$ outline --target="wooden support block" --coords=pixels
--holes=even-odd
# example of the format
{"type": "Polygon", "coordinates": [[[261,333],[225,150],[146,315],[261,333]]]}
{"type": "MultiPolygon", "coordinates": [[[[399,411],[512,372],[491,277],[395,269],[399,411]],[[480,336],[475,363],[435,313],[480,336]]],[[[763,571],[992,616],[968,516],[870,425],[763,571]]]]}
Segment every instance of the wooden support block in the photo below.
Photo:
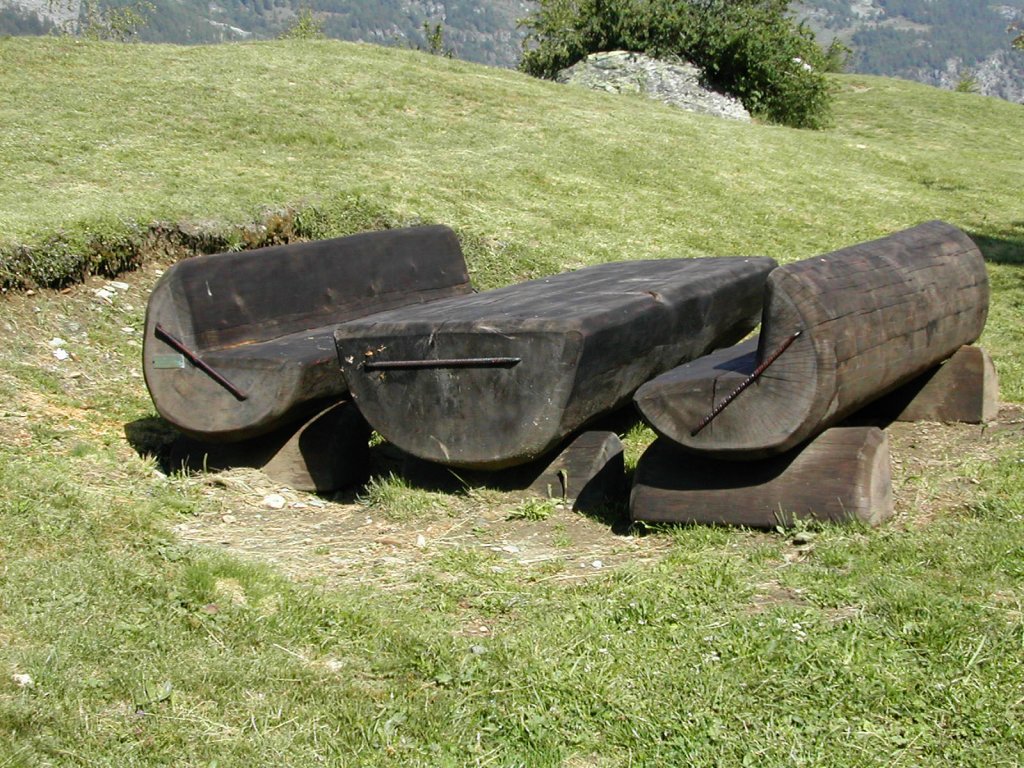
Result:
{"type": "Polygon", "coordinates": [[[172,449],[171,466],[197,470],[249,467],[263,470],[273,481],[297,490],[315,492],[330,492],[362,482],[365,478],[368,464],[370,429],[351,401],[342,401],[322,411],[305,423],[286,426],[262,436],[234,443],[204,443],[183,435],[176,442],[172,449]]]}
{"type": "Polygon", "coordinates": [[[610,431],[592,430],[580,433],[559,450],[555,450],[532,462],[501,470],[454,470],[441,464],[424,460],[402,451],[391,445],[387,446],[394,472],[413,485],[438,491],[455,492],[464,487],[485,487],[502,491],[543,498],[569,499],[573,501],[573,509],[585,512],[598,509],[623,498],[626,490],[623,446],[617,434],[610,431]]]}
{"type": "Polygon", "coordinates": [[[646,451],[637,466],[630,502],[631,519],[649,522],[727,524],[769,529],[801,519],[837,522],[859,521],[874,526],[892,515],[893,504],[887,435],[878,427],[841,427],[828,429],[810,443],[778,456],[750,462],[737,462],[696,456],[661,438],[646,451]]]}
{"type": "Polygon", "coordinates": [[[613,502],[623,496],[625,488],[624,446],[616,433],[604,431],[585,431],[574,439],[530,484],[527,490],[544,498],[561,498],[573,500],[573,510],[588,511],[613,502]]]}
{"type": "Polygon", "coordinates": [[[976,346],[962,346],[950,359],[870,406],[871,411],[898,421],[927,421],[981,423],[993,420],[998,413],[998,378],[993,362],[985,350],[976,346]]]}

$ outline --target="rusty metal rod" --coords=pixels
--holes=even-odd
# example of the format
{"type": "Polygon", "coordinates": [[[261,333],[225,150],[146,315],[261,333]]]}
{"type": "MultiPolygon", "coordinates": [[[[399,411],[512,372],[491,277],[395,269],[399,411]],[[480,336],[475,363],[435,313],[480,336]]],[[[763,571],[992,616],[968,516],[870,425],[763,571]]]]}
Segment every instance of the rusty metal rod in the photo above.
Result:
{"type": "Polygon", "coordinates": [[[740,394],[760,377],[768,367],[774,363],[803,332],[798,330],[786,339],[773,353],[757,366],[751,374],[745,379],[708,414],[699,423],[690,433],[691,437],[695,436],[701,431],[729,405],[740,394]]]}
{"type": "Polygon", "coordinates": [[[154,330],[154,335],[180,353],[196,367],[233,395],[237,400],[242,401],[247,400],[247,395],[239,389],[221,374],[204,361],[181,341],[165,329],[160,323],[156,323],[154,330]]]}
{"type": "Polygon", "coordinates": [[[482,357],[475,358],[430,359],[422,360],[367,360],[362,363],[364,370],[371,371],[376,370],[458,368],[480,367],[489,368],[510,368],[521,362],[521,358],[515,357],[482,357]]]}

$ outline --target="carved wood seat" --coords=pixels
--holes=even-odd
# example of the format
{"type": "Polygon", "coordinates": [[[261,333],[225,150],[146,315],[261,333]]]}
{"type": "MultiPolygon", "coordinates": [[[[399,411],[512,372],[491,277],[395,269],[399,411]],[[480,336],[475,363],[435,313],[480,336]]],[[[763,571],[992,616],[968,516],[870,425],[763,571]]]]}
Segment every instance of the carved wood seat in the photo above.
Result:
{"type": "Polygon", "coordinates": [[[187,435],[206,441],[236,441],[260,435],[286,423],[301,419],[345,395],[346,384],[338,368],[332,332],[338,324],[366,314],[470,293],[472,289],[458,239],[448,227],[430,226],[365,233],[348,237],[191,258],[169,267],[154,289],[147,308],[143,358],[144,378],[158,412],[187,435]]]}

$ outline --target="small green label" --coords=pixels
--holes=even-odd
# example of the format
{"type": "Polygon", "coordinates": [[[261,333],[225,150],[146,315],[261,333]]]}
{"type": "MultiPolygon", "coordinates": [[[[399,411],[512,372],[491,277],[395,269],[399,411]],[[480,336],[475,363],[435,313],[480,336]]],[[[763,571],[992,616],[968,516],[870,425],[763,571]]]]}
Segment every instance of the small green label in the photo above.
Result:
{"type": "Polygon", "coordinates": [[[185,366],[185,357],[181,354],[158,354],[154,355],[152,362],[155,369],[183,369],[185,366]]]}

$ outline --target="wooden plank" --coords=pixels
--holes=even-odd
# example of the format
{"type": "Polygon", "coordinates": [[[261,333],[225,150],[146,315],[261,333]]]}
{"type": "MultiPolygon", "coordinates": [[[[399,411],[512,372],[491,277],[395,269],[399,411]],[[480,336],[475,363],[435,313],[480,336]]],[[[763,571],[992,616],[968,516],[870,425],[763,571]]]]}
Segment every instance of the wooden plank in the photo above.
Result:
{"type": "Polygon", "coordinates": [[[351,401],[342,401],[331,406],[298,426],[288,425],[258,437],[232,443],[204,443],[183,435],[172,446],[170,466],[195,471],[221,470],[237,467],[249,467],[261,469],[277,483],[297,490],[315,492],[330,492],[355,485],[366,479],[369,453],[368,443],[370,429],[351,401]]]}
{"type": "Polygon", "coordinates": [[[775,264],[768,258],[729,258],[721,259],[678,259],[609,263],[481,294],[371,315],[338,326],[335,337],[341,367],[356,403],[374,428],[401,449],[422,458],[452,466],[493,469],[525,463],[543,455],[591,419],[624,404],[639,385],[672,366],[738,340],[751,330],[759,315],[764,281],[775,264]],[[438,367],[388,371],[366,369],[367,360],[437,360],[443,358],[518,358],[521,362],[511,366],[438,367]]]}
{"type": "Polygon", "coordinates": [[[925,372],[979,336],[987,319],[988,285],[983,258],[974,243],[958,229],[942,222],[931,222],[878,240],[781,267],[771,274],[767,282],[761,334],[754,357],[749,344],[720,354],[712,361],[686,364],[640,387],[634,400],[645,418],[659,434],[687,449],[722,458],[752,459],[781,454],[835,424],[864,405],[925,372]],[[694,429],[756,366],[782,347],[798,330],[801,334],[757,380],[696,435],[694,429]]]}
{"type": "Polygon", "coordinates": [[[301,420],[343,395],[347,388],[338,368],[332,332],[337,323],[377,311],[470,293],[472,289],[458,240],[449,227],[433,226],[366,233],[349,237],[192,258],[171,266],[155,287],[148,303],[143,351],[143,371],[152,399],[161,415],[185,433],[203,441],[235,441],[253,437],[290,421],[301,420]],[[191,352],[245,395],[242,399],[182,354],[178,366],[168,355],[179,353],[166,337],[177,339],[191,352]],[[156,331],[158,325],[166,331],[162,338],[156,331]]]}
{"type": "Polygon", "coordinates": [[[810,443],[774,457],[743,463],[697,456],[664,439],[657,439],[641,458],[637,466],[629,504],[632,520],[665,523],[698,523],[742,526],[767,529],[791,525],[796,519],[836,522],[858,521],[873,526],[892,516],[893,503],[887,435],[876,427],[839,427],[826,430],[810,443]]]}
{"type": "Polygon", "coordinates": [[[985,350],[976,346],[963,346],[941,365],[925,373],[869,406],[869,412],[900,421],[931,421],[979,424],[993,420],[998,412],[998,376],[991,358],[985,350]]]}

